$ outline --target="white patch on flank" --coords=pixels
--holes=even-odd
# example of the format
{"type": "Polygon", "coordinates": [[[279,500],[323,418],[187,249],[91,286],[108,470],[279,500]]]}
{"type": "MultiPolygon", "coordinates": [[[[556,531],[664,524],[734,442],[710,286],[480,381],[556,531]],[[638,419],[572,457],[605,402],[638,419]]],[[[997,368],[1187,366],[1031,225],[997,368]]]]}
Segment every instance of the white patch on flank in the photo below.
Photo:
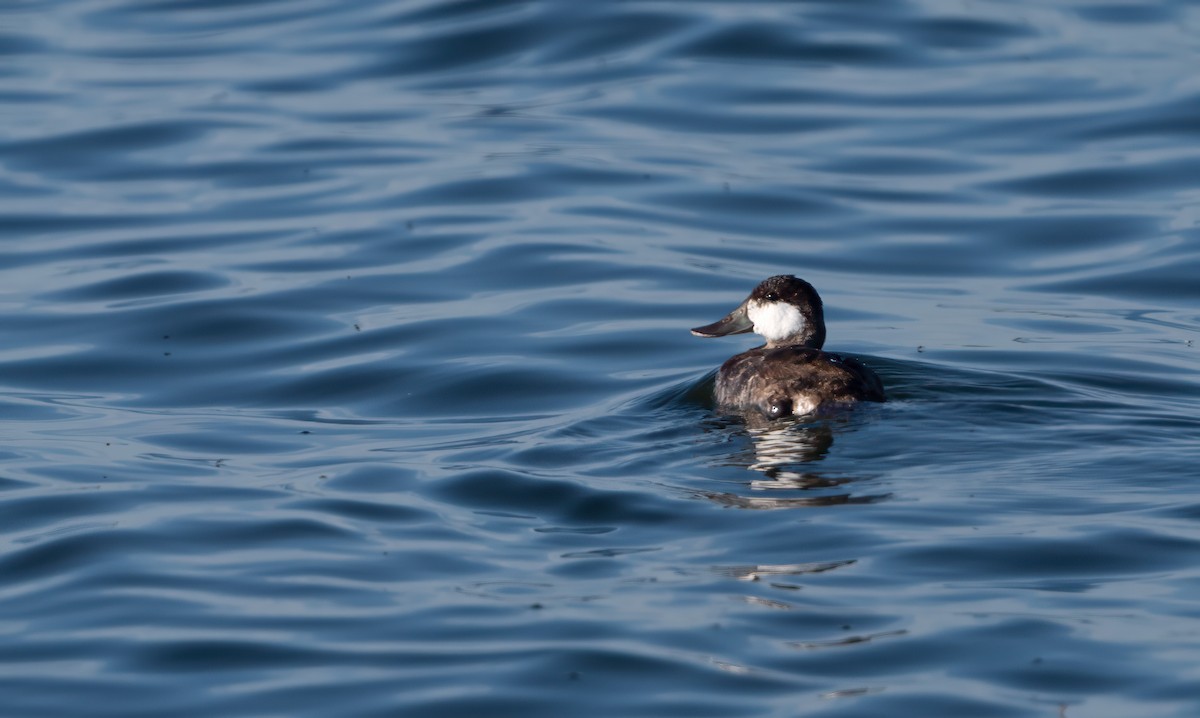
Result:
{"type": "Polygon", "coordinates": [[[768,342],[775,342],[797,334],[802,331],[805,325],[804,319],[799,310],[794,306],[785,302],[759,302],[755,301],[750,303],[747,308],[747,315],[753,324],[753,330],[766,338],[768,342]]]}
{"type": "Polygon", "coordinates": [[[793,405],[792,409],[793,415],[798,416],[808,414],[816,410],[820,403],[810,397],[797,396],[793,398],[793,405]]]}

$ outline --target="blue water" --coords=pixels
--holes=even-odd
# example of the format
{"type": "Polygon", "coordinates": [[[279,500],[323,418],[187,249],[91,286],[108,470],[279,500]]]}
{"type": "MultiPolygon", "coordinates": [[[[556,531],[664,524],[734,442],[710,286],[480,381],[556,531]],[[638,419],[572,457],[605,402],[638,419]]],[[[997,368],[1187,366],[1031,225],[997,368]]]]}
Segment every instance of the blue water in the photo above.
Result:
{"type": "Polygon", "coordinates": [[[1188,717],[1200,714],[1200,12],[1195,2],[739,2],[74,0],[0,3],[0,707],[0,716],[541,716],[1188,717]],[[762,277],[792,272],[814,283],[826,301],[830,349],[858,355],[882,376],[892,400],[827,417],[755,428],[711,410],[712,370],[755,339],[698,340],[686,330],[724,316],[762,277]]]}

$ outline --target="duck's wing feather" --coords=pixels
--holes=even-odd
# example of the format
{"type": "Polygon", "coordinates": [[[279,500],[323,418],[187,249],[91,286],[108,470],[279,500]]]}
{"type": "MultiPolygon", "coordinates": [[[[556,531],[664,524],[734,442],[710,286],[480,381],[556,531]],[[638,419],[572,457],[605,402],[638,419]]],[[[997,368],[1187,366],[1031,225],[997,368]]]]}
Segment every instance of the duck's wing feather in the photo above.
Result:
{"type": "Polygon", "coordinates": [[[802,346],[789,346],[774,348],[760,347],[731,358],[720,368],[716,389],[717,404],[727,408],[738,409],[758,408],[769,414],[771,403],[783,399],[791,402],[805,397],[805,403],[815,405],[828,402],[885,401],[882,381],[871,369],[857,359],[802,346]]]}

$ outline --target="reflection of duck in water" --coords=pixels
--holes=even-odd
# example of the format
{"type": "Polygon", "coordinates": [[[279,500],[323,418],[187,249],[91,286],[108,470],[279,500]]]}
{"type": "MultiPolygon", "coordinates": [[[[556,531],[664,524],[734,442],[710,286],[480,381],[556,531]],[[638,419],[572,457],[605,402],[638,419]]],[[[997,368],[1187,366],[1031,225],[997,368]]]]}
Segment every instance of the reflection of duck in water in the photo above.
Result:
{"type": "MultiPolygon", "coordinates": [[[[762,425],[755,427],[753,421],[747,421],[747,432],[753,443],[752,454],[732,463],[761,473],[764,477],[751,480],[748,485],[754,495],[728,491],[704,491],[699,494],[724,506],[757,510],[784,509],[852,504],[872,503],[890,498],[890,493],[868,494],[854,492],[854,484],[865,476],[831,475],[818,469],[816,464],[824,458],[835,440],[832,427],[824,421],[811,423],[769,422],[760,420],[762,425]]],[[[752,414],[747,418],[752,420],[756,415],[752,414]]]]}
{"type": "Polygon", "coordinates": [[[715,396],[718,409],[739,412],[757,410],[770,419],[807,414],[825,406],[863,401],[885,401],[882,383],[874,372],[856,359],[822,351],[826,333],[821,299],[810,283],[789,275],[780,275],[762,281],[737,308],[718,322],[691,330],[696,336],[713,337],[753,331],[765,337],[766,344],[732,357],[721,366],[716,379],[715,396]]]}

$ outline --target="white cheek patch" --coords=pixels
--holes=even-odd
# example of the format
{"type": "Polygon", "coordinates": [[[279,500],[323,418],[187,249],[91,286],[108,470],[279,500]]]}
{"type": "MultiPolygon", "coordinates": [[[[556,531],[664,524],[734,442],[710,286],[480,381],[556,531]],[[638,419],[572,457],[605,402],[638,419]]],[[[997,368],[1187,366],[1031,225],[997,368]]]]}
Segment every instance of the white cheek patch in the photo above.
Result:
{"type": "Polygon", "coordinates": [[[795,306],[782,302],[751,302],[747,308],[747,315],[753,324],[754,331],[763,336],[770,342],[778,341],[800,333],[806,324],[800,312],[795,306]]]}

